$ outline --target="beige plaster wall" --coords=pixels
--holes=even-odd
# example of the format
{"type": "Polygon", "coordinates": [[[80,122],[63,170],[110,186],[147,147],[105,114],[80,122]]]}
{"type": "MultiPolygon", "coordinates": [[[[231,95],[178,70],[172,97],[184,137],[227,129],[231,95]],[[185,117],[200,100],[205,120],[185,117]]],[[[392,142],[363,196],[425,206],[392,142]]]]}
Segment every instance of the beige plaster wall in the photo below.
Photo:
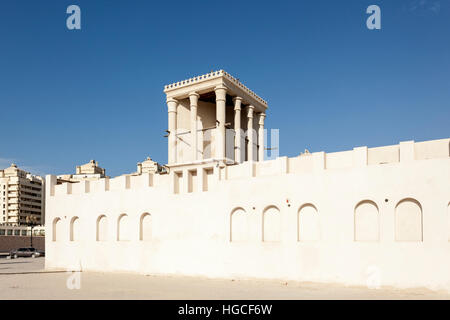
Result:
{"type": "Polygon", "coordinates": [[[68,190],[66,185],[54,185],[54,176],[47,176],[46,241],[46,268],[65,268],[108,271],[131,271],[152,274],[175,274],[230,278],[261,278],[366,285],[374,269],[381,284],[400,287],[425,287],[450,291],[450,175],[449,138],[418,146],[420,157],[413,141],[395,146],[401,156],[398,161],[391,157],[393,147],[370,149],[362,147],[336,155],[321,152],[290,159],[284,157],[260,163],[246,162],[240,165],[221,168],[208,164],[178,168],[167,175],[121,177],[89,183],[89,188],[68,190]],[[70,241],[73,217],[77,217],[78,241],[70,241]],[[372,164],[380,159],[390,159],[390,163],[372,164]],[[127,233],[127,240],[120,240],[120,231],[127,233]],[[100,216],[105,216],[106,222],[99,223],[100,216]],[[127,222],[120,225],[125,213],[127,222]],[[194,179],[190,172],[197,169],[194,179]],[[183,175],[176,179],[176,171],[183,175]]]}

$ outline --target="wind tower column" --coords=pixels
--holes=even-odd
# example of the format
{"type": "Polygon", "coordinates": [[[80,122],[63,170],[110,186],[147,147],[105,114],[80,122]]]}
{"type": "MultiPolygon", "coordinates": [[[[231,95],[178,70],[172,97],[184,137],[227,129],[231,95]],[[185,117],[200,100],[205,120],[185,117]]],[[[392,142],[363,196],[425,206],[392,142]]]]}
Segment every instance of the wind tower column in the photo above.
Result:
{"type": "Polygon", "coordinates": [[[226,115],[225,111],[226,105],[226,87],[222,85],[215,87],[216,103],[216,117],[217,125],[216,138],[217,136],[216,145],[216,152],[215,157],[221,160],[225,159],[225,123],[226,115]]]}
{"type": "Polygon", "coordinates": [[[253,153],[254,147],[253,149],[254,141],[254,136],[253,131],[254,133],[253,122],[254,105],[249,105],[247,108],[247,114],[248,122],[247,129],[248,145],[247,147],[248,161],[254,161],[254,151],[253,153]]]}
{"type": "Polygon", "coordinates": [[[167,99],[168,113],[168,129],[169,133],[168,142],[168,164],[172,164],[176,163],[177,159],[177,148],[176,144],[177,144],[176,138],[177,122],[177,111],[178,101],[172,98],[167,99]]]}
{"type": "Polygon", "coordinates": [[[234,98],[235,107],[234,105],[235,116],[234,119],[235,141],[235,162],[240,163],[242,162],[242,136],[241,131],[242,133],[241,126],[241,108],[242,98],[238,96],[234,98]]]}
{"type": "Polygon", "coordinates": [[[198,132],[197,123],[197,111],[199,94],[195,93],[197,92],[193,92],[189,94],[190,104],[190,119],[191,137],[192,159],[192,161],[196,161],[198,158],[198,147],[197,130],[198,132]]]}
{"type": "Polygon", "coordinates": [[[264,112],[261,112],[259,115],[259,120],[258,139],[258,143],[259,147],[258,154],[258,161],[262,162],[263,160],[264,162],[264,124],[265,116],[266,116],[264,112]]]}

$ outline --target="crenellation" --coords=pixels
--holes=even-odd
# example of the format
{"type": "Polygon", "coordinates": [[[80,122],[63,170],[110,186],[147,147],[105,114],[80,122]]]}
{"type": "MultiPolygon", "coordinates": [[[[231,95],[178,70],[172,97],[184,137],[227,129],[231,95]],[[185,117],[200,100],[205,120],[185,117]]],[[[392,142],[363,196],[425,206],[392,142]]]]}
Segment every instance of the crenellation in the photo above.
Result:
{"type": "Polygon", "coordinates": [[[400,160],[400,150],[399,145],[391,145],[389,146],[378,147],[372,148],[368,148],[368,165],[374,165],[394,163],[398,163],[400,160]]]}
{"type": "Polygon", "coordinates": [[[289,169],[288,173],[293,174],[301,174],[313,172],[314,168],[314,163],[313,159],[312,154],[308,154],[306,155],[302,155],[297,157],[289,158],[288,159],[288,169],[289,169]]]}
{"type": "Polygon", "coordinates": [[[450,139],[441,139],[437,140],[428,141],[420,142],[416,142],[414,145],[414,150],[415,160],[424,160],[431,159],[446,158],[450,157],[450,139]]]}
{"type": "Polygon", "coordinates": [[[318,152],[303,154],[297,157],[278,157],[277,159],[260,162],[249,161],[221,168],[214,166],[210,167],[204,164],[197,169],[196,165],[174,169],[171,174],[144,173],[139,175],[124,175],[110,179],[106,178],[90,181],[83,181],[74,183],[66,182],[56,185],[51,183],[46,186],[57,195],[65,195],[91,193],[97,193],[112,190],[118,191],[130,189],[135,190],[148,187],[159,187],[170,184],[167,178],[171,177],[172,193],[178,194],[209,191],[211,190],[204,181],[209,179],[209,187],[216,183],[222,181],[288,174],[304,174],[324,170],[333,170],[358,168],[389,163],[399,163],[398,158],[394,155],[403,148],[403,161],[412,161],[414,147],[419,143],[420,159],[414,161],[448,158],[446,149],[450,139],[443,139],[418,143],[408,142],[397,145],[373,148],[361,147],[356,147],[352,150],[330,153],[318,152]],[[211,170],[214,174],[205,174],[205,170],[211,170]]]}
{"type": "Polygon", "coordinates": [[[101,179],[93,181],[90,182],[90,193],[102,192],[109,191],[109,182],[110,178],[106,177],[101,179]]]}
{"type": "Polygon", "coordinates": [[[54,186],[54,195],[55,197],[60,196],[71,194],[71,183],[62,183],[54,186]]]}
{"type": "Polygon", "coordinates": [[[76,195],[88,193],[90,192],[90,181],[85,180],[75,183],[65,183],[69,189],[70,187],[71,189],[70,195],[71,194],[78,194],[76,195]]]}
{"type": "MultiPolygon", "coordinates": [[[[318,152],[291,158],[283,157],[262,162],[246,162],[239,164],[225,167],[226,171],[222,175],[217,168],[211,167],[217,182],[222,181],[283,174],[289,173],[294,174],[310,173],[317,170],[343,169],[364,167],[368,165],[372,165],[398,162],[395,157],[389,156],[400,150],[401,145],[404,151],[404,162],[407,155],[410,162],[414,145],[411,141],[398,145],[374,148],[356,147],[352,150],[332,153],[318,152]],[[382,158],[392,160],[388,162],[376,162],[382,158]]],[[[102,192],[112,190],[140,189],[146,187],[154,187],[167,184],[166,175],[145,173],[140,175],[124,175],[111,179],[107,178],[91,181],[83,181],[76,183],[65,182],[60,184],[48,183],[47,188],[58,195],[66,195],[102,192]]],[[[188,193],[205,191],[203,185],[205,168],[201,170],[185,168],[181,170],[174,170],[172,176],[179,184],[175,193],[188,193]],[[193,186],[187,177],[191,177],[194,171],[196,182],[193,186]]],[[[448,139],[420,142],[421,157],[425,160],[449,157],[445,155],[448,139]]],[[[50,182],[53,176],[49,176],[50,182]]]]}
{"type": "Polygon", "coordinates": [[[143,175],[144,177],[145,183],[144,185],[148,187],[153,187],[154,185],[154,178],[155,174],[151,173],[148,173],[143,175]]]}
{"type": "Polygon", "coordinates": [[[366,167],[368,164],[368,148],[365,146],[361,147],[355,147],[353,150],[353,167],[366,167]]]}
{"type": "Polygon", "coordinates": [[[353,150],[349,150],[347,151],[328,153],[324,153],[325,157],[325,169],[337,169],[352,168],[353,166],[353,156],[354,152],[353,150]]]}
{"type": "Polygon", "coordinates": [[[57,183],[57,179],[56,176],[52,175],[47,175],[45,178],[45,192],[46,198],[53,197],[55,194],[55,187],[57,183]]]}
{"type": "Polygon", "coordinates": [[[407,163],[415,160],[415,154],[414,145],[414,141],[403,141],[405,142],[400,142],[399,146],[400,148],[400,162],[407,163]]]}
{"type": "Polygon", "coordinates": [[[263,176],[267,176],[280,175],[288,173],[288,157],[278,157],[277,159],[264,161],[265,162],[256,162],[252,165],[254,165],[254,176],[256,177],[263,176]]]}
{"type": "Polygon", "coordinates": [[[112,191],[120,191],[128,189],[130,189],[130,176],[128,175],[123,175],[121,176],[115,177],[110,179],[109,184],[111,192],[112,191]]]}
{"type": "Polygon", "coordinates": [[[145,178],[148,178],[148,174],[143,174],[141,175],[133,175],[129,176],[130,182],[129,180],[130,185],[130,189],[135,189],[142,188],[148,186],[148,181],[146,185],[145,178]]]}
{"type": "Polygon", "coordinates": [[[314,152],[313,154],[312,152],[313,164],[313,170],[315,171],[319,171],[319,172],[326,169],[326,153],[324,152],[314,152]]]}

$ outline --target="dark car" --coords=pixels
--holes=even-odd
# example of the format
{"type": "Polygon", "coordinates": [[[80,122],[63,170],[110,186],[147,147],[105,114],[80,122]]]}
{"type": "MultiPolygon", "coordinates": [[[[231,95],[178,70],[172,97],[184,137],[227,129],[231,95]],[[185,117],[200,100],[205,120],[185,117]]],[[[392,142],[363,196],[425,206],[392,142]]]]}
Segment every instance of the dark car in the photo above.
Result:
{"type": "Polygon", "coordinates": [[[43,252],[31,247],[26,247],[28,248],[21,248],[15,249],[10,252],[10,257],[12,258],[25,257],[29,257],[36,258],[34,257],[44,256],[44,252],[43,252]]]}

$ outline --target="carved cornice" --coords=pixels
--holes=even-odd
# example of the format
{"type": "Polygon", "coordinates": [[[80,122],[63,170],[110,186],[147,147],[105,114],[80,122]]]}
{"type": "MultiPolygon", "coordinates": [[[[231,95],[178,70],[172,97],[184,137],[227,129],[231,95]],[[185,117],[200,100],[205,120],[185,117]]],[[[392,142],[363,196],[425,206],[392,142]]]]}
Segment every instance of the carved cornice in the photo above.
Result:
{"type": "Polygon", "coordinates": [[[164,88],[164,92],[167,92],[194,84],[195,84],[222,77],[225,78],[233,84],[245,92],[250,96],[266,107],[267,107],[267,102],[247,87],[236,78],[231,75],[223,70],[218,70],[202,75],[191,78],[173,83],[165,86],[164,88]]]}

